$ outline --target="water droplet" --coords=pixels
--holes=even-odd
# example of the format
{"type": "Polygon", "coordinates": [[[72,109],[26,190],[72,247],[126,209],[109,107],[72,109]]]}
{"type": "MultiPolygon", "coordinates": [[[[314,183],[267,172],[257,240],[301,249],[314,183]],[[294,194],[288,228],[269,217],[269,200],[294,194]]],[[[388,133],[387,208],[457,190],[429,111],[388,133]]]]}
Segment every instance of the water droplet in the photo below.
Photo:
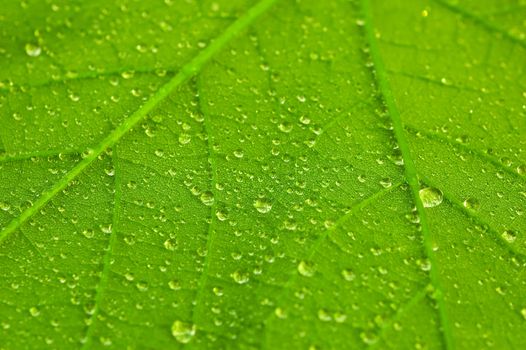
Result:
{"type": "Polygon", "coordinates": [[[328,311],[324,309],[320,309],[319,311],[318,309],[318,317],[321,321],[328,322],[332,321],[332,318],[328,311]]]}
{"type": "Polygon", "coordinates": [[[212,288],[213,293],[217,296],[223,296],[223,289],[220,287],[213,287],[213,290],[212,288]]]}
{"type": "Polygon", "coordinates": [[[387,178],[384,178],[380,180],[380,185],[385,188],[388,188],[392,186],[392,182],[391,179],[387,178]]]}
{"type": "Polygon", "coordinates": [[[237,149],[233,152],[235,157],[240,159],[243,158],[244,154],[243,150],[241,149],[237,149]]]}
{"type": "Polygon", "coordinates": [[[522,316],[526,321],[526,308],[522,308],[520,312],[522,316]]]}
{"type": "Polygon", "coordinates": [[[269,212],[272,208],[272,204],[271,203],[268,199],[264,198],[259,198],[255,200],[253,204],[257,211],[264,214],[269,212]]]}
{"type": "Polygon", "coordinates": [[[31,316],[36,317],[40,315],[40,310],[36,307],[31,307],[29,310],[31,316]]]}
{"type": "Polygon", "coordinates": [[[148,283],[144,281],[141,281],[136,284],[136,288],[141,292],[146,292],[148,289],[148,283]]]}
{"type": "Polygon", "coordinates": [[[249,274],[245,272],[241,272],[237,271],[233,273],[232,272],[231,276],[237,284],[245,284],[249,282],[249,274]]]}
{"type": "Polygon", "coordinates": [[[33,57],[38,57],[41,53],[41,47],[36,44],[32,43],[27,43],[25,46],[25,51],[28,56],[33,57]]]}
{"type": "Polygon", "coordinates": [[[106,225],[100,226],[100,228],[103,233],[110,234],[112,233],[112,224],[110,224],[106,225]]]}
{"type": "Polygon", "coordinates": [[[171,330],[173,337],[180,343],[185,344],[190,342],[195,335],[196,331],[196,326],[192,324],[184,322],[177,320],[172,324],[171,330]]]}
{"type": "Polygon", "coordinates": [[[516,234],[514,231],[510,230],[506,230],[501,234],[502,238],[506,240],[508,243],[512,243],[517,239],[516,234]]]}
{"type": "Polygon", "coordinates": [[[165,241],[163,244],[166,250],[174,251],[176,249],[177,245],[176,240],[172,238],[170,238],[166,240],[165,241]]]}
{"type": "Polygon", "coordinates": [[[341,275],[342,273],[342,277],[347,281],[353,281],[355,278],[356,277],[353,271],[349,269],[343,269],[341,275]]]}
{"type": "Polygon", "coordinates": [[[298,267],[297,268],[299,273],[303,276],[307,277],[311,277],[313,276],[315,272],[315,268],[313,263],[304,261],[301,261],[298,265],[298,267]]]}
{"type": "Polygon", "coordinates": [[[279,127],[278,125],[279,130],[285,133],[289,133],[292,130],[293,126],[291,123],[285,122],[280,124],[279,123],[279,127]]]}
{"type": "Polygon", "coordinates": [[[275,315],[280,319],[285,319],[287,316],[286,312],[281,308],[279,307],[277,307],[274,312],[275,315]]]}
{"type": "Polygon", "coordinates": [[[178,138],[178,140],[181,145],[185,145],[191,142],[191,138],[190,134],[185,133],[181,133],[178,138]]]}
{"type": "Polygon", "coordinates": [[[7,211],[11,208],[10,204],[4,202],[0,202],[0,210],[7,211]]]}
{"type": "Polygon", "coordinates": [[[428,208],[433,207],[435,207],[441,204],[443,200],[443,196],[442,192],[438,189],[430,187],[425,187],[427,188],[424,188],[419,191],[419,195],[424,207],[428,208]]]}
{"type": "Polygon", "coordinates": [[[90,229],[87,229],[82,232],[82,233],[86,238],[90,238],[94,237],[94,230],[90,229]]]}
{"type": "Polygon", "coordinates": [[[203,204],[207,206],[212,206],[214,202],[214,197],[213,193],[209,191],[205,191],[200,195],[200,199],[203,204]]]}
{"type": "Polygon", "coordinates": [[[363,342],[368,345],[372,345],[374,344],[378,341],[378,337],[376,334],[371,331],[365,331],[360,334],[360,337],[363,342]]]}
{"type": "Polygon", "coordinates": [[[168,285],[171,290],[180,290],[181,288],[180,283],[176,280],[173,280],[169,281],[168,285]]]}
{"type": "Polygon", "coordinates": [[[464,207],[471,210],[478,210],[480,206],[480,204],[478,200],[470,197],[470,198],[465,199],[463,203],[464,207]]]}
{"type": "Polygon", "coordinates": [[[223,209],[216,211],[216,216],[220,221],[224,221],[228,219],[228,211],[226,209],[223,209]]]}
{"type": "Polygon", "coordinates": [[[341,312],[335,312],[333,315],[333,319],[338,323],[342,323],[346,321],[347,317],[348,316],[341,312]]]}

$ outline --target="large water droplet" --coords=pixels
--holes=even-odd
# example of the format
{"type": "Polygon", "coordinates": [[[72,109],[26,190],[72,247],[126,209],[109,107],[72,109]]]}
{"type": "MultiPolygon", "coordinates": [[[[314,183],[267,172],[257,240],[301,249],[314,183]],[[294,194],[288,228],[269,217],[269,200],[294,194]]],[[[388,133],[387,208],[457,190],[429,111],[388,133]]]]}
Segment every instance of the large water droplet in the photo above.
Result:
{"type": "Polygon", "coordinates": [[[184,322],[177,320],[172,324],[171,330],[172,334],[176,340],[180,343],[186,344],[186,343],[190,342],[195,335],[196,331],[196,326],[192,324],[184,322]]]}
{"type": "Polygon", "coordinates": [[[428,187],[424,188],[419,191],[419,195],[424,207],[428,208],[433,207],[435,207],[441,204],[443,200],[443,196],[442,192],[438,189],[431,187],[428,187]]]}

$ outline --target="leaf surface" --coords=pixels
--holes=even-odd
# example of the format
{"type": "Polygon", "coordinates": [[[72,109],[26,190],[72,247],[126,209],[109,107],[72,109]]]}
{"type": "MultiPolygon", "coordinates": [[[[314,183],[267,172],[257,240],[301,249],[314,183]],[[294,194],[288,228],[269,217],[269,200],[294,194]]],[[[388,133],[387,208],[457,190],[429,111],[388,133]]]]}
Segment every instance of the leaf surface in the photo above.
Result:
{"type": "Polygon", "coordinates": [[[519,1],[379,1],[172,1],[85,2],[9,1],[1,18],[0,127],[0,349],[73,348],[157,349],[164,348],[245,348],[290,349],[399,348],[457,349],[526,347],[525,261],[526,257],[526,102],[524,5],[519,1]]]}

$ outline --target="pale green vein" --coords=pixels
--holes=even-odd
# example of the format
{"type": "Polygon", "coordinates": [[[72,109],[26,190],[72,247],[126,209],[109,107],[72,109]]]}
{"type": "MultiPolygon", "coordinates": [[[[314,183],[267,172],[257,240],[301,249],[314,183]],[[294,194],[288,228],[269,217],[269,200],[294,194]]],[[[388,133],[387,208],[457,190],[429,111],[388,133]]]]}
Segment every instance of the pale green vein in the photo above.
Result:
{"type": "Polygon", "coordinates": [[[366,39],[369,45],[371,58],[374,64],[375,75],[379,88],[384,100],[392,122],[395,136],[404,161],[405,174],[412,193],[414,202],[418,212],[422,229],[424,250],[432,266],[429,275],[432,284],[438,292],[436,298],[441,325],[441,329],[445,344],[447,349],[454,349],[454,342],[447,313],[438,271],[438,264],[433,252],[431,240],[431,234],[423,204],[419,196],[419,191],[420,187],[416,168],[410,152],[410,150],[397,106],[389,83],[388,74],[383,62],[376,40],[369,1],[363,0],[361,2],[363,15],[365,22],[365,31],[366,39]]]}
{"type": "MultiPolygon", "coordinates": [[[[400,187],[404,182],[400,182],[390,187],[382,189],[376,192],[352,206],[346,213],[336,220],[334,224],[329,227],[321,233],[309,249],[307,253],[306,260],[311,260],[318,251],[331,232],[333,232],[353,216],[368,206],[376,202],[394,190],[400,187]]],[[[292,277],[282,286],[283,291],[277,298],[278,302],[284,295],[284,293],[292,287],[299,277],[299,273],[293,273],[292,277]]],[[[273,316],[275,314],[271,313],[263,320],[262,324],[267,324],[273,316]]]]}
{"type": "Polygon", "coordinates": [[[444,88],[454,89],[455,90],[460,91],[475,92],[480,94],[484,93],[483,89],[474,88],[469,86],[452,84],[448,82],[445,82],[431,78],[432,77],[421,76],[405,72],[392,70],[388,70],[389,74],[397,75],[406,77],[414,80],[418,80],[423,82],[440,86],[444,88]]]}
{"type": "MultiPolygon", "coordinates": [[[[441,188],[442,189],[440,189],[445,199],[452,204],[452,206],[461,211],[464,215],[472,220],[476,223],[484,227],[488,228],[491,234],[496,238],[496,242],[502,246],[512,254],[521,259],[526,258],[526,253],[519,250],[511,243],[506,240],[488,223],[487,223],[477,211],[466,208],[461,201],[457,200],[454,196],[441,188]]],[[[424,182],[429,186],[437,188],[440,188],[440,187],[428,178],[422,176],[422,181],[424,182]]]]}
{"type": "Polygon", "coordinates": [[[0,163],[10,162],[15,161],[22,161],[29,160],[35,158],[59,158],[61,159],[66,156],[72,156],[76,155],[78,156],[83,152],[73,150],[59,151],[53,150],[48,151],[39,151],[27,153],[6,153],[0,154],[0,163]]]}
{"type": "Polygon", "coordinates": [[[407,124],[404,124],[404,128],[411,133],[416,136],[422,136],[432,141],[439,142],[450,146],[459,148],[466,153],[474,155],[490,163],[499,169],[519,179],[524,181],[525,177],[520,174],[509,167],[503,164],[494,158],[485,153],[484,153],[479,150],[470,147],[460,142],[459,142],[435,132],[431,132],[419,129],[407,124]]]}
{"type": "Polygon", "coordinates": [[[458,14],[470,20],[474,23],[478,25],[486,30],[491,33],[496,33],[501,35],[505,38],[525,48],[526,48],[526,41],[523,40],[506,31],[479,17],[469,12],[464,9],[454,5],[446,1],[442,0],[431,0],[440,5],[454,13],[458,14]]]}
{"type": "Polygon", "coordinates": [[[37,81],[30,84],[21,84],[9,83],[8,85],[0,86],[0,92],[10,92],[16,89],[44,88],[56,85],[66,84],[70,82],[82,82],[88,80],[95,80],[110,77],[121,76],[125,73],[149,75],[154,74],[158,76],[163,76],[167,74],[175,74],[175,72],[172,68],[168,69],[165,69],[161,67],[157,68],[143,67],[127,67],[114,70],[85,72],[77,73],[67,73],[64,75],[55,79],[37,81]]]}
{"type": "Polygon", "coordinates": [[[201,85],[201,81],[198,77],[197,85],[198,107],[203,116],[205,133],[207,136],[206,140],[210,175],[210,189],[215,199],[210,209],[208,228],[206,239],[206,254],[202,272],[198,282],[196,302],[194,307],[192,310],[192,320],[195,325],[196,323],[196,308],[200,306],[205,295],[204,296],[205,285],[208,278],[208,273],[210,266],[210,257],[215,237],[213,227],[214,219],[216,208],[216,204],[218,200],[215,188],[217,182],[217,168],[215,164],[211,136],[212,128],[211,130],[210,116],[203,102],[203,98],[200,94],[202,90],[201,85]]]}
{"type": "Polygon", "coordinates": [[[103,266],[99,282],[95,290],[94,310],[84,338],[85,343],[83,345],[82,349],[87,349],[91,348],[94,329],[95,329],[94,325],[97,321],[100,312],[100,308],[104,292],[107,286],[108,282],[113,251],[117,238],[116,232],[118,225],[118,216],[121,205],[121,193],[120,189],[121,183],[120,174],[120,170],[117,163],[117,147],[115,146],[112,151],[112,161],[115,172],[114,177],[114,199],[112,225],[112,228],[103,260],[103,266]]]}
{"type": "Polygon", "coordinates": [[[135,112],[125,120],[97,145],[88,151],[83,159],[52,187],[47,191],[43,192],[39,198],[34,202],[33,206],[27,209],[17,218],[12,220],[0,233],[0,243],[2,243],[9,235],[15,231],[25,222],[35,214],[47,203],[68,186],[68,184],[80,174],[103,152],[108,148],[112,146],[140,121],[155,107],[179,86],[191,77],[197,74],[207,62],[227,44],[231,39],[248,26],[260,15],[278,0],[261,0],[231,25],[206,48],[187,64],[168,82],[164,85],[160,87],[158,91],[135,112]]]}
{"type": "MultiPolygon", "coordinates": [[[[426,287],[421,289],[416,293],[407,301],[401,306],[397,309],[393,316],[383,322],[382,322],[378,336],[381,339],[383,339],[385,332],[407,312],[418,303],[425,298],[428,293],[428,289],[426,285],[426,287]]],[[[378,342],[369,347],[372,349],[377,348],[382,342],[378,342]]]]}

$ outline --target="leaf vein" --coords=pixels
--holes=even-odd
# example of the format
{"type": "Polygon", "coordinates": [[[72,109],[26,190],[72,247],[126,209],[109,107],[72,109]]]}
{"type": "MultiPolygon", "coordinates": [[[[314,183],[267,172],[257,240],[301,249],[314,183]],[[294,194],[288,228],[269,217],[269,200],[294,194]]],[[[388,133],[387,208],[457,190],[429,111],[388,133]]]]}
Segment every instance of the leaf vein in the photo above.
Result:
{"type": "Polygon", "coordinates": [[[156,93],[137,110],[110,133],[97,145],[89,151],[88,155],[74,167],[62,178],[58,181],[48,190],[42,193],[40,197],[35,201],[33,206],[25,210],[19,217],[14,219],[5,226],[0,232],[0,244],[15,231],[26,221],[36,213],[59,193],[67,187],[69,183],[79,175],[103,152],[117,142],[163,100],[179,86],[193,76],[199,73],[203,66],[235,36],[249,25],[260,15],[278,0],[261,0],[231,25],[206,48],[201,51],[188,63],[169,81],[158,89],[156,93]]]}
{"type": "Polygon", "coordinates": [[[382,97],[385,103],[393,125],[393,130],[404,161],[405,174],[413,196],[413,200],[419,216],[422,229],[424,251],[432,266],[429,275],[431,283],[437,291],[437,303],[442,335],[447,349],[454,349],[454,341],[450,330],[450,326],[443,296],[443,290],[437,270],[438,265],[434,255],[430,239],[431,234],[423,204],[419,196],[419,191],[420,187],[418,178],[418,174],[413,160],[397,106],[389,83],[388,72],[384,65],[378,45],[376,41],[375,36],[369,0],[362,0],[361,2],[365,25],[365,32],[366,40],[369,46],[371,58],[374,64],[375,78],[382,97]]]}

